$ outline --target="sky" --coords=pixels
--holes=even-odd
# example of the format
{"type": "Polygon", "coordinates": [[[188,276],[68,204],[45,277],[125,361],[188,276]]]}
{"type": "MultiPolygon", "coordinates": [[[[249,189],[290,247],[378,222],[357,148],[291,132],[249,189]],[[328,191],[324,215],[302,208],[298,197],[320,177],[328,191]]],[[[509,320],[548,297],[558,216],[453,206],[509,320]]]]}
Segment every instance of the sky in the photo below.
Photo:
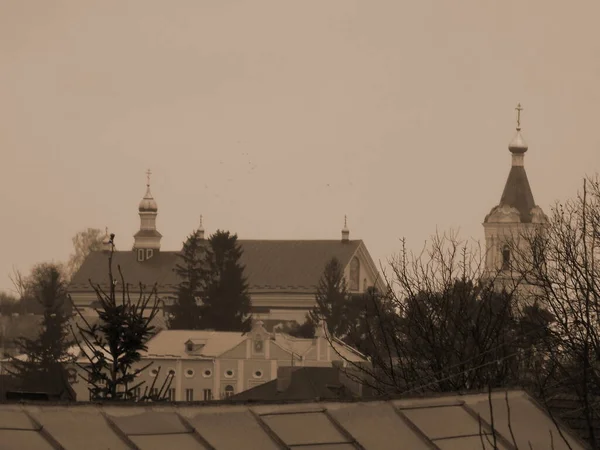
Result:
{"type": "Polygon", "coordinates": [[[504,0],[500,2],[473,0],[327,0],[311,1],[261,0],[87,0],[1,0],[0,7],[0,205],[2,212],[2,250],[0,254],[0,289],[12,289],[8,276],[14,268],[27,271],[37,262],[68,260],[74,234],[88,227],[111,229],[118,249],[130,249],[139,224],[137,206],[145,191],[146,169],[152,169],[151,188],[159,207],[158,228],[163,235],[161,249],[177,250],[203,214],[207,233],[224,228],[244,239],[339,239],[346,214],[351,239],[363,239],[376,263],[384,263],[400,251],[403,237],[410,249],[418,250],[435,231],[457,230],[464,239],[483,239],[483,217],[498,203],[512,162],[507,147],[515,132],[517,102],[523,105],[521,124],[529,149],[524,162],[536,202],[548,213],[553,203],[575,196],[584,176],[599,172],[600,42],[599,1],[504,0]]]}

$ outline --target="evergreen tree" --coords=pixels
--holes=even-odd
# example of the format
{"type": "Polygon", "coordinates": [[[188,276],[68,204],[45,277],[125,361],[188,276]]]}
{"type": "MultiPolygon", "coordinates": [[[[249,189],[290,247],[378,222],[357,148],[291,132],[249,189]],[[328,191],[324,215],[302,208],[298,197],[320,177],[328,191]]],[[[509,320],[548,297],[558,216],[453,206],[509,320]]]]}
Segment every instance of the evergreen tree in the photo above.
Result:
{"type": "Polygon", "coordinates": [[[136,382],[137,375],[153,363],[134,369],[134,365],[141,361],[141,352],[147,350],[147,342],[156,334],[152,323],[159,311],[159,301],[156,291],[156,284],[148,295],[144,295],[141,283],[138,300],[133,301],[130,296],[130,291],[119,266],[121,293],[116,290],[117,280],[113,277],[112,264],[114,249],[114,234],[111,234],[111,251],[108,258],[109,288],[107,293],[98,285],[93,285],[99,306],[96,310],[99,318],[99,323],[90,323],[78,308],[75,308],[84,325],[77,325],[80,337],[77,342],[83,355],[88,359],[88,363],[78,363],[79,367],[88,375],[86,380],[91,386],[89,390],[93,400],[130,400],[135,398],[135,390],[145,382],[136,382]]]}
{"type": "Polygon", "coordinates": [[[201,328],[200,320],[201,308],[198,301],[203,296],[206,284],[207,273],[206,266],[206,248],[204,241],[201,237],[199,230],[197,230],[191,234],[183,245],[183,249],[180,255],[181,262],[177,264],[174,270],[180,279],[180,282],[177,288],[177,297],[173,306],[169,307],[169,316],[168,325],[170,329],[191,330],[201,328]]]}
{"type": "Polygon", "coordinates": [[[218,230],[209,239],[209,245],[207,254],[208,268],[207,285],[202,307],[202,324],[204,329],[213,329],[217,331],[238,331],[245,332],[251,329],[251,302],[249,294],[247,281],[244,275],[244,268],[239,261],[242,255],[242,251],[237,241],[237,235],[232,235],[228,232],[218,230]]]}
{"type": "Polygon", "coordinates": [[[67,297],[66,289],[67,285],[59,267],[54,264],[40,264],[33,269],[31,275],[27,280],[27,290],[39,303],[43,312],[40,330],[35,340],[23,337],[17,338],[15,344],[19,350],[17,357],[11,357],[11,369],[8,370],[11,375],[18,379],[21,389],[29,391],[42,391],[56,393],[68,391],[69,385],[64,365],[73,359],[68,352],[73,343],[69,338],[68,322],[70,318],[69,309],[65,301],[67,297]]]}
{"type": "Polygon", "coordinates": [[[340,338],[344,337],[348,331],[348,321],[346,316],[349,303],[349,297],[344,276],[344,270],[340,262],[337,258],[332,258],[326,265],[317,287],[316,300],[316,306],[310,313],[310,317],[313,323],[317,324],[321,320],[325,321],[330,335],[340,338]]]}

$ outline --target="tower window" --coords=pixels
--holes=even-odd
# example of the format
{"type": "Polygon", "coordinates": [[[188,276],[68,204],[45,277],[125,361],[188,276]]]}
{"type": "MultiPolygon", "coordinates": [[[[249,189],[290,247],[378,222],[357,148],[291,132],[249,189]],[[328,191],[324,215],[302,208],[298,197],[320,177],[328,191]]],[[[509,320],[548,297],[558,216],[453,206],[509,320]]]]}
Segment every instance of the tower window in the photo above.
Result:
{"type": "Polygon", "coordinates": [[[144,249],[138,249],[137,254],[138,252],[137,258],[139,262],[145,261],[144,260],[144,258],[145,254],[144,249]]]}
{"type": "Polygon", "coordinates": [[[349,289],[352,291],[359,291],[359,286],[360,280],[359,282],[360,272],[360,263],[357,257],[354,257],[350,264],[349,289]]]}
{"type": "Polygon", "coordinates": [[[153,255],[153,249],[147,249],[146,252],[145,258],[148,259],[150,259],[153,255]]]}
{"type": "Polygon", "coordinates": [[[509,248],[506,244],[503,248],[502,253],[502,270],[506,270],[509,269],[510,265],[510,250],[509,248]]]}

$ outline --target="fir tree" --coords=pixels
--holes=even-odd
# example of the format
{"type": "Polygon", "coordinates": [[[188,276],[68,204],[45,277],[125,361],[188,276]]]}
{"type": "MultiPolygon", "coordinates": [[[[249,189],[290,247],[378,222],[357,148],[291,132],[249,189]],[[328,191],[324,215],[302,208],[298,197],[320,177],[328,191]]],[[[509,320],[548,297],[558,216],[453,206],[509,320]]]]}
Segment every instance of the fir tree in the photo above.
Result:
{"type": "Polygon", "coordinates": [[[345,280],[343,267],[337,258],[332,258],[326,265],[317,287],[316,300],[316,306],[310,313],[310,317],[313,323],[317,324],[321,320],[325,321],[330,335],[340,338],[345,336],[348,330],[348,321],[346,315],[349,302],[349,297],[345,280]]]}
{"type": "Polygon", "coordinates": [[[19,357],[11,357],[11,369],[8,370],[11,375],[18,379],[22,389],[29,391],[43,391],[53,393],[59,393],[70,390],[65,365],[72,360],[68,350],[74,344],[69,338],[69,331],[68,324],[70,316],[66,302],[66,282],[58,266],[54,264],[41,264],[34,268],[31,275],[27,280],[27,289],[32,297],[38,301],[43,311],[40,331],[35,339],[30,339],[23,337],[16,339],[15,343],[19,351],[19,357]]]}
{"type": "Polygon", "coordinates": [[[248,286],[244,273],[244,268],[239,261],[242,255],[242,251],[237,241],[237,235],[232,235],[228,232],[219,230],[209,238],[209,245],[207,254],[208,272],[206,293],[203,299],[202,312],[202,324],[204,329],[213,329],[217,331],[236,331],[245,332],[251,329],[251,302],[248,290],[248,286]]]}
{"type": "Polygon", "coordinates": [[[98,285],[93,285],[99,306],[96,310],[99,319],[98,323],[90,323],[78,308],[75,308],[84,325],[77,325],[80,337],[77,341],[81,351],[89,362],[76,364],[88,375],[83,379],[92,386],[88,388],[93,400],[131,400],[135,398],[135,390],[145,382],[136,382],[137,375],[153,363],[137,368],[132,367],[141,360],[141,352],[147,350],[147,343],[155,334],[152,322],[159,311],[159,303],[155,284],[149,295],[145,295],[141,283],[138,300],[132,301],[130,294],[129,285],[125,283],[124,277],[119,266],[121,292],[117,293],[116,286],[118,281],[113,277],[112,262],[114,250],[114,233],[110,237],[111,250],[108,258],[109,288],[107,293],[98,285]]]}
{"type": "Polygon", "coordinates": [[[199,230],[191,234],[183,245],[183,250],[179,256],[181,260],[174,269],[180,280],[177,290],[177,296],[174,304],[169,309],[169,318],[168,325],[170,329],[190,330],[199,329],[201,325],[200,320],[201,309],[198,300],[202,298],[205,289],[207,274],[206,267],[206,248],[204,241],[201,237],[199,230]]]}

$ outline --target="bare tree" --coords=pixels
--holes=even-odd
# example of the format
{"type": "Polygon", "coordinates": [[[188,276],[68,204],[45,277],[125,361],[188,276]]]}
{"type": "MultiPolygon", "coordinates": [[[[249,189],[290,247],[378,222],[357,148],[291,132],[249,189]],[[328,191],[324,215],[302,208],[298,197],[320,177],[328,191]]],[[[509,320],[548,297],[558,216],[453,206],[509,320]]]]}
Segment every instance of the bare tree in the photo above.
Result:
{"type": "Polygon", "coordinates": [[[79,232],[72,238],[74,252],[71,255],[65,269],[68,279],[71,279],[74,274],[78,271],[87,256],[93,251],[98,251],[102,249],[102,242],[104,237],[104,233],[102,230],[94,228],[87,228],[87,229],[79,232]]]}
{"type": "Polygon", "coordinates": [[[600,423],[600,412],[598,408],[600,393],[600,301],[600,184],[597,176],[586,178],[583,183],[583,189],[576,197],[563,204],[556,204],[552,209],[547,223],[542,229],[525,231],[512,241],[511,250],[514,254],[511,271],[523,279],[528,299],[550,311],[555,319],[550,332],[543,340],[542,352],[547,362],[549,376],[553,379],[553,383],[542,388],[540,393],[549,407],[557,394],[568,394],[577,398],[578,408],[585,421],[589,443],[596,449],[600,444],[596,423],[600,423]]]}

